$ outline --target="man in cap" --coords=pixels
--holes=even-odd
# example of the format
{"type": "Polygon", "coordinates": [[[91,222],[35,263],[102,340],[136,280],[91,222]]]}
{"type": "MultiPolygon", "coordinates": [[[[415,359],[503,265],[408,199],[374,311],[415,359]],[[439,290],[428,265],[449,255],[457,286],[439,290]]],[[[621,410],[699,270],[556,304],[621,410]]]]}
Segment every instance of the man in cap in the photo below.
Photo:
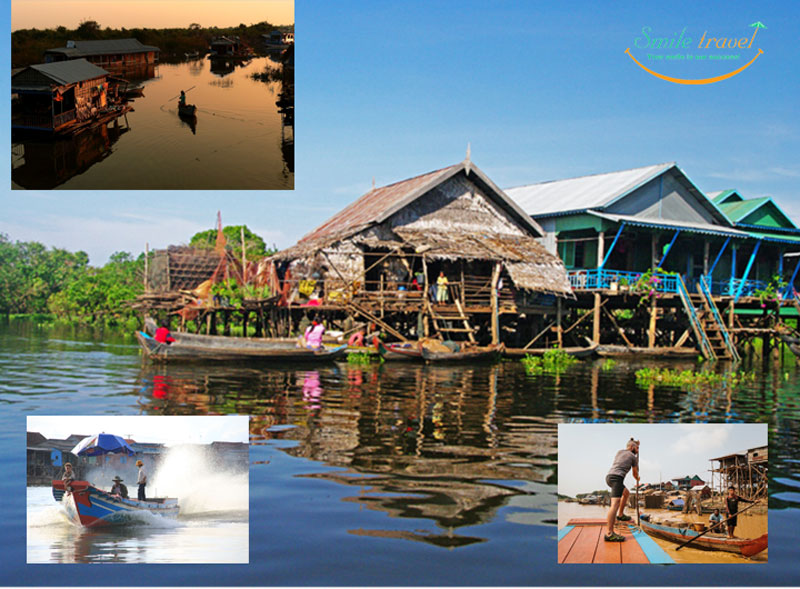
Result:
{"type": "Polygon", "coordinates": [[[139,467],[138,474],[138,499],[143,501],[146,500],[145,493],[145,488],[147,481],[147,476],[143,464],[142,460],[137,460],[136,466],[139,467]]]}
{"type": "Polygon", "coordinates": [[[624,485],[624,478],[631,469],[638,485],[639,480],[638,457],[639,442],[631,438],[626,445],[626,448],[617,452],[611,467],[606,477],[606,482],[610,489],[611,502],[607,518],[607,533],[604,537],[605,541],[614,542],[624,541],[624,537],[614,532],[614,526],[615,520],[624,521],[630,521],[631,517],[624,514],[624,510],[630,494],[629,490],[624,485]]]}
{"type": "Polygon", "coordinates": [[[114,484],[111,489],[111,493],[120,496],[124,498],[128,498],[128,493],[127,486],[122,483],[123,479],[122,479],[117,475],[113,480],[114,484]]]}

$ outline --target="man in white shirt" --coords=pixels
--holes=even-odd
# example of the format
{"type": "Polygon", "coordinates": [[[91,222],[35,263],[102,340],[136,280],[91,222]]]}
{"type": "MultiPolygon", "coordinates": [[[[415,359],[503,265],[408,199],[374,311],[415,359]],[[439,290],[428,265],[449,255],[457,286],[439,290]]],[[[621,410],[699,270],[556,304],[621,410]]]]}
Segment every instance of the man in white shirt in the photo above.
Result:
{"type": "Polygon", "coordinates": [[[138,475],[138,499],[143,501],[146,500],[145,493],[145,488],[147,481],[147,476],[143,464],[142,460],[137,460],[136,464],[139,468],[138,475]]]}

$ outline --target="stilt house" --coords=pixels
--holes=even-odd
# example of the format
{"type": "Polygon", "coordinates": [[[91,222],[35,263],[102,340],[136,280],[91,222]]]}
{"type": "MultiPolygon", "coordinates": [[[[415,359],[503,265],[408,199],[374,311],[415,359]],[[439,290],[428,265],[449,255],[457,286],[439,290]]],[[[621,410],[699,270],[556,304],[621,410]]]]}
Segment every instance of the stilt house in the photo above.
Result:
{"type": "Polygon", "coordinates": [[[146,72],[158,63],[159,47],[145,45],[133,38],[123,39],[76,41],[68,41],[66,47],[49,49],[45,51],[44,58],[46,63],[57,62],[79,59],[84,59],[104,69],[113,75],[128,76],[139,73],[141,77],[147,77],[146,72]]]}
{"type": "Polygon", "coordinates": [[[320,311],[343,312],[374,323],[397,338],[437,336],[447,339],[466,339],[496,342],[530,333],[533,314],[554,313],[558,298],[572,296],[563,263],[538,242],[542,229],[479,169],[467,161],[380,188],[374,188],[300,240],[296,245],[273,256],[284,283],[284,304],[288,306],[315,305],[320,311]]]}

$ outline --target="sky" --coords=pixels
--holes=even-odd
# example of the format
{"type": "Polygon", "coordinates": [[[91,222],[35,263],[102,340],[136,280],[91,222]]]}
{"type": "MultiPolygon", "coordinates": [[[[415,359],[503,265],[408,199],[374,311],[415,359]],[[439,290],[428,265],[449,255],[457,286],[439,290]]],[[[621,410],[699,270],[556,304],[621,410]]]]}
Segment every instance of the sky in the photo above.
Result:
{"type": "Polygon", "coordinates": [[[64,439],[74,434],[94,435],[98,433],[107,433],[133,439],[137,442],[160,443],[167,445],[186,444],[208,444],[217,441],[249,443],[249,416],[27,416],[27,431],[40,433],[48,438],[64,439]]]}
{"type": "MultiPolygon", "coordinates": [[[[470,143],[472,161],[501,188],[674,161],[702,191],[736,188],[746,197],[770,195],[800,224],[800,57],[800,11],[792,1],[767,3],[675,1],[664,3],[574,1],[567,3],[457,0],[385,2],[304,0],[296,5],[296,163],[294,191],[0,192],[6,213],[0,217],[0,230],[14,240],[37,240],[48,245],[89,252],[92,264],[103,264],[114,251],[142,252],[147,242],[151,249],[188,242],[194,232],[213,227],[219,209],[225,225],[245,224],[271,244],[285,248],[371,188],[372,178],[380,186],[460,162],[470,143]],[[756,42],[764,52],[749,69],[722,82],[704,85],[671,84],[645,73],[625,53],[645,27],[674,38],[685,28],[694,40],[706,32],[718,37],[751,35],[754,21],[765,23],[756,42]]],[[[727,66],[672,63],[663,65],[666,74],[702,77],[728,71],[727,66]]],[[[10,166],[4,167],[0,186],[10,186],[10,166]]],[[[0,118],[6,134],[10,115],[0,118]]]]}
{"type": "Polygon", "coordinates": [[[294,23],[294,2],[290,0],[61,0],[11,0],[11,30],[30,28],[42,29],[63,26],[74,30],[83,20],[95,20],[104,28],[162,28],[187,27],[194,22],[204,27],[228,27],[267,21],[275,25],[285,25],[294,23]]]}
{"type": "MultiPolygon", "coordinates": [[[[665,482],[679,477],[696,475],[706,482],[710,481],[711,459],[748,450],[768,443],[766,424],[559,424],[558,429],[558,493],[572,496],[606,488],[605,479],[617,451],[624,449],[628,440],[632,437],[640,442],[640,479],[642,483],[665,482]]],[[[625,481],[626,488],[633,489],[634,483],[633,474],[629,473],[625,481]]]]}

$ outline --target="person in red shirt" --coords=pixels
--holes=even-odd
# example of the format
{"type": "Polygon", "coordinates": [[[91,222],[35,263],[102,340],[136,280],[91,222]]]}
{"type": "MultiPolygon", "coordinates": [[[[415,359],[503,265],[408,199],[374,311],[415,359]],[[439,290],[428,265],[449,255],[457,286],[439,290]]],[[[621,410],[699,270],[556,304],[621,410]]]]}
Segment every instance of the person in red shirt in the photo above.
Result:
{"type": "Polygon", "coordinates": [[[158,327],[155,333],[154,338],[157,342],[169,344],[176,341],[172,336],[168,327],[168,323],[165,321],[162,322],[160,327],[158,327]]]}

